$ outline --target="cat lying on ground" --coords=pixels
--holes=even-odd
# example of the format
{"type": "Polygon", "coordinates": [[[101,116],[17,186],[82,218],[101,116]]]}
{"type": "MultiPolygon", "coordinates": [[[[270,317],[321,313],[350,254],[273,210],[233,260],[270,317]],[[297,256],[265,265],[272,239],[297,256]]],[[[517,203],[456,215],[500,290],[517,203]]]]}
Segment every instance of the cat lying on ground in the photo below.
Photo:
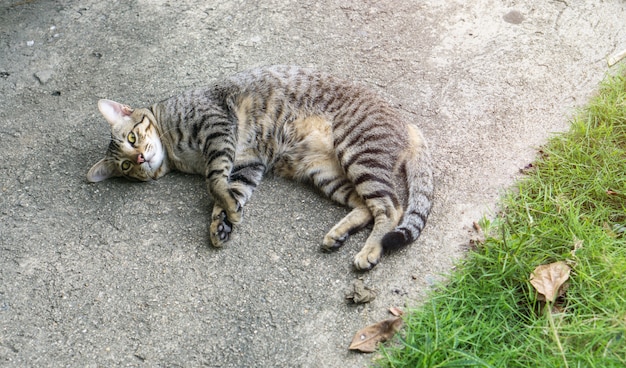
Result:
{"type": "Polygon", "coordinates": [[[98,108],[111,126],[111,140],[105,156],[88,171],[87,179],[93,183],[112,177],[122,176],[143,181],[155,180],[172,170],[205,175],[209,194],[215,201],[210,226],[210,236],[213,246],[220,247],[229,239],[233,226],[241,223],[243,207],[266,172],[270,171],[283,177],[311,183],[329,197],[353,209],[329,231],[321,245],[326,251],[340,247],[351,234],[373,222],[373,228],[365,244],[353,261],[358,270],[368,270],[379,262],[383,250],[399,248],[416,240],[425,226],[431,207],[433,192],[433,179],[427,147],[418,129],[369,89],[329,75],[297,67],[274,66],[247,71],[200,89],[191,90],[148,107],[135,109],[109,100],[99,100],[98,108]]]}

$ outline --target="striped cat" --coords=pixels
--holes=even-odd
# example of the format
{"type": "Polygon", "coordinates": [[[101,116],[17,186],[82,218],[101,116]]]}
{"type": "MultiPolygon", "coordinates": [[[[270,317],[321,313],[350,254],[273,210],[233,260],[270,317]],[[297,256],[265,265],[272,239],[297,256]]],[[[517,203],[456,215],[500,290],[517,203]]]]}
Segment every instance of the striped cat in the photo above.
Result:
{"type": "Polygon", "coordinates": [[[209,193],[215,201],[210,227],[210,236],[213,246],[220,247],[229,239],[233,226],[241,223],[243,207],[266,172],[270,171],[283,177],[311,183],[330,198],[353,209],[325,235],[321,246],[326,250],[336,249],[344,243],[349,235],[373,222],[373,229],[364,246],[354,259],[354,266],[360,270],[370,269],[379,262],[383,250],[396,249],[417,239],[424,227],[431,208],[433,182],[429,155],[424,139],[416,127],[403,119],[400,114],[369,89],[328,75],[297,67],[275,66],[247,71],[204,88],[191,90],[146,108],[136,109],[108,100],[99,100],[99,109],[112,128],[111,140],[105,157],[92,167],[87,174],[88,181],[98,182],[111,177],[121,176],[146,181],[157,179],[172,170],[205,175],[209,193]]]}

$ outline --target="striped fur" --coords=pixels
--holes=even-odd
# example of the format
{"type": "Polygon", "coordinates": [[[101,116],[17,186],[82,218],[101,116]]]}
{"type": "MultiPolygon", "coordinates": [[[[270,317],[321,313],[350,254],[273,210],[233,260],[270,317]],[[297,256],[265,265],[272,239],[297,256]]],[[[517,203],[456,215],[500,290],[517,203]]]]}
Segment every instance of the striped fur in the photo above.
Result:
{"type": "Polygon", "coordinates": [[[328,75],[297,67],[276,66],[243,72],[205,88],[188,91],[144,109],[135,109],[107,100],[99,101],[99,108],[111,125],[112,139],[106,157],[89,170],[88,179],[95,182],[114,176],[124,176],[142,180],[157,179],[172,169],[206,176],[208,191],[215,201],[210,228],[211,240],[214,246],[221,246],[228,240],[233,227],[240,222],[243,207],[266,172],[270,171],[283,177],[310,183],[337,202],[350,207],[352,211],[332,228],[324,238],[322,245],[324,249],[334,249],[342,245],[351,234],[373,222],[373,229],[363,248],[355,257],[354,264],[357,269],[369,269],[378,263],[384,249],[396,249],[417,239],[422,231],[431,208],[433,181],[428,151],[421,133],[383,100],[367,88],[328,75]]]}

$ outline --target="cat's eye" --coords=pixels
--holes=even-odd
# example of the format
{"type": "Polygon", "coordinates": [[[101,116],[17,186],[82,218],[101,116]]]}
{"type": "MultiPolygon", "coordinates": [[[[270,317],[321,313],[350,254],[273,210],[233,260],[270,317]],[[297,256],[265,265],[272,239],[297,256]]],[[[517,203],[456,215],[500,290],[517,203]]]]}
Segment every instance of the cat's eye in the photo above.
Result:
{"type": "Polygon", "coordinates": [[[131,166],[131,162],[129,161],[124,161],[121,166],[122,170],[128,170],[131,166]]]}
{"type": "Polygon", "coordinates": [[[134,132],[130,132],[127,137],[129,143],[134,144],[136,143],[136,136],[134,132]]]}

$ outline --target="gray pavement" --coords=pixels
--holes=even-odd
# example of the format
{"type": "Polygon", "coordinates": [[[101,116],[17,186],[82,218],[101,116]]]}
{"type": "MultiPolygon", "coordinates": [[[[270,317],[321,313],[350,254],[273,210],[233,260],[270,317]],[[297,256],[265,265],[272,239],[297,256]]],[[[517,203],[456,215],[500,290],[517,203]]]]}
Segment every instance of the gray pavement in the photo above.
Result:
{"type": "Polygon", "coordinates": [[[583,105],[607,70],[606,56],[626,48],[625,1],[498,1],[494,0],[410,1],[105,1],[89,0],[35,1],[3,0],[0,4],[0,366],[17,367],[57,366],[364,367],[375,356],[348,352],[347,347],[356,330],[387,317],[387,307],[415,305],[465,251],[473,221],[493,213],[497,200],[552,132],[565,130],[576,106],[583,105]],[[149,185],[113,180],[94,185],[86,183],[85,172],[102,156],[109,139],[108,125],[96,110],[97,99],[108,98],[140,106],[250,67],[277,63],[309,66],[369,84],[392,101],[421,127],[433,151],[437,189],[435,206],[424,235],[409,248],[385,257],[375,269],[362,275],[352,271],[351,261],[367,234],[356,235],[339,252],[324,254],[318,248],[324,233],[347,212],[309,189],[280,179],[266,178],[249,204],[243,224],[227,248],[211,249],[207,231],[211,205],[201,178],[175,173],[149,185]],[[378,298],[366,306],[349,306],[343,296],[357,276],[379,291],[378,298]]]}

